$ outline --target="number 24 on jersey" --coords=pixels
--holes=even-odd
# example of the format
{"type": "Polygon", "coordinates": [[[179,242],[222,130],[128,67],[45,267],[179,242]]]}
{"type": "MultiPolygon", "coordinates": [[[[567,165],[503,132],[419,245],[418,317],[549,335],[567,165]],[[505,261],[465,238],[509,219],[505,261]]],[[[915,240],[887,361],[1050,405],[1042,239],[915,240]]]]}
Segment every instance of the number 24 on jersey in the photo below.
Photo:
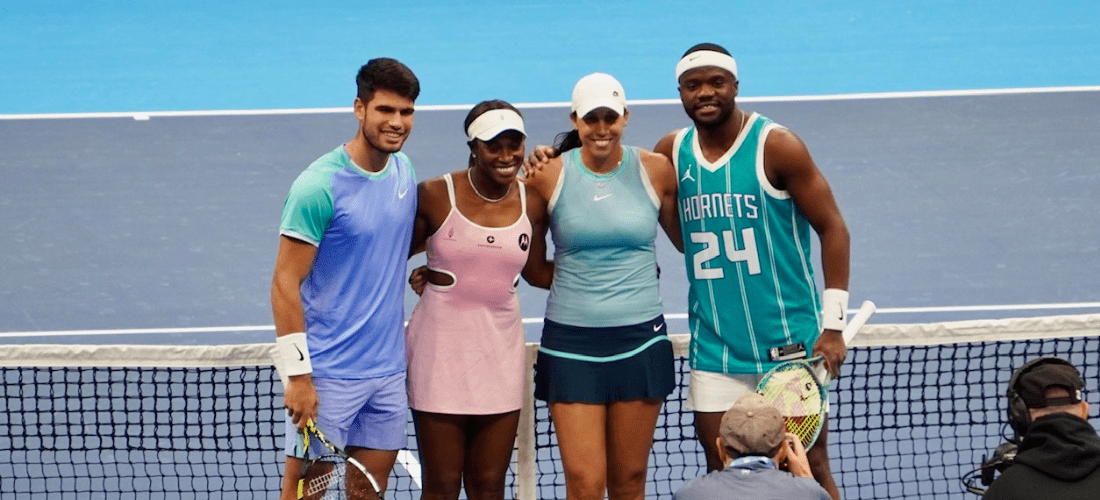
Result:
{"type": "Polygon", "coordinates": [[[741,230],[742,241],[745,242],[745,247],[741,249],[736,248],[733,230],[726,230],[721,232],[721,242],[719,238],[719,234],[714,232],[693,232],[689,235],[691,243],[700,243],[705,246],[693,255],[693,269],[695,279],[704,280],[724,279],[724,270],[720,265],[713,268],[703,267],[706,263],[723,255],[731,263],[742,262],[746,263],[750,275],[758,275],[761,271],[755,236],[755,232],[752,227],[741,230]]]}

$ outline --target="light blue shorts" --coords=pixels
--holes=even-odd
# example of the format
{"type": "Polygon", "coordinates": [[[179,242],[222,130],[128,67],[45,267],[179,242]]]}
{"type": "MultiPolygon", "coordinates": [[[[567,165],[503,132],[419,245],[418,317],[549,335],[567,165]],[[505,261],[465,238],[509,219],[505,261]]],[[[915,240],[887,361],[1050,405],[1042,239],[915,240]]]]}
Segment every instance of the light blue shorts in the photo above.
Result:
{"type": "MultiPolygon", "coordinates": [[[[399,450],[406,447],[407,439],[405,434],[408,415],[408,404],[406,386],[406,374],[402,372],[389,376],[359,380],[313,378],[312,381],[319,397],[319,409],[315,422],[328,441],[341,448],[356,447],[383,450],[399,450]]],[[[288,415],[285,420],[285,451],[287,455],[302,458],[301,445],[302,436],[298,432],[297,427],[288,415]]]]}

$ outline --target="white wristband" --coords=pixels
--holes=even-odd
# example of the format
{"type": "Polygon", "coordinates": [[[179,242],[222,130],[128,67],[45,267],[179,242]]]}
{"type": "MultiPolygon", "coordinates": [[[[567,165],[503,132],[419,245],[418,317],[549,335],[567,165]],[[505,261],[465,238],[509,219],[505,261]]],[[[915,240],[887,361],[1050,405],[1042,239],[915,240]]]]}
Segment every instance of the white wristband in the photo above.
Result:
{"type": "Polygon", "coordinates": [[[312,369],[306,338],[306,333],[300,332],[276,337],[276,347],[282,362],[283,375],[287,377],[311,373],[312,369]]]}
{"type": "Polygon", "coordinates": [[[843,331],[847,322],[847,312],[849,297],[848,291],[832,288],[824,290],[822,294],[822,326],[824,330],[830,330],[843,331]]]}

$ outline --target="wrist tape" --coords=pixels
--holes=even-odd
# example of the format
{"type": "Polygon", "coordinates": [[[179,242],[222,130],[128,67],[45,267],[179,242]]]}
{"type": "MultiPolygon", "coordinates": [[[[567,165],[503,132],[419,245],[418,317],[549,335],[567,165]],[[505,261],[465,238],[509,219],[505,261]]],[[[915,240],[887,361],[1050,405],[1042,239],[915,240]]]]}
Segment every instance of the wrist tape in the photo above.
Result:
{"type": "Polygon", "coordinates": [[[843,331],[847,322],[847,312],[849,297],[848,291],[832,288],[827,288],[822,294],[822,326],[824,330],[830,330],[843,331]]]}

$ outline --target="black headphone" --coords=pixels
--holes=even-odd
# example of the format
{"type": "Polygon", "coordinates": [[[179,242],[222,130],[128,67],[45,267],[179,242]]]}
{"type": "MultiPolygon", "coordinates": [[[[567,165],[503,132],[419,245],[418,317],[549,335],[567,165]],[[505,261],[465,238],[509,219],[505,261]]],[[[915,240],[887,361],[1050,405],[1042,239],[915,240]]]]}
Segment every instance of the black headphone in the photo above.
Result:
{"type": "Polygon", "coordinates": [[[1008,422],[1016,434],[1014,441],[1018,442],[1027,432],[1031,422],[1029,408],[1018,392],[1018,384],[1021,376],[1040,365],[1051,364],[1057,364],[1067,366],[1071,369],[1078,379],[1083,381],[1081,374],[1076,367],[1067,361],[1056,357],[1041,357],[1027,362],[1014,372],[1010,380],[1007,392],[1008,402],[1008,422]]]}

